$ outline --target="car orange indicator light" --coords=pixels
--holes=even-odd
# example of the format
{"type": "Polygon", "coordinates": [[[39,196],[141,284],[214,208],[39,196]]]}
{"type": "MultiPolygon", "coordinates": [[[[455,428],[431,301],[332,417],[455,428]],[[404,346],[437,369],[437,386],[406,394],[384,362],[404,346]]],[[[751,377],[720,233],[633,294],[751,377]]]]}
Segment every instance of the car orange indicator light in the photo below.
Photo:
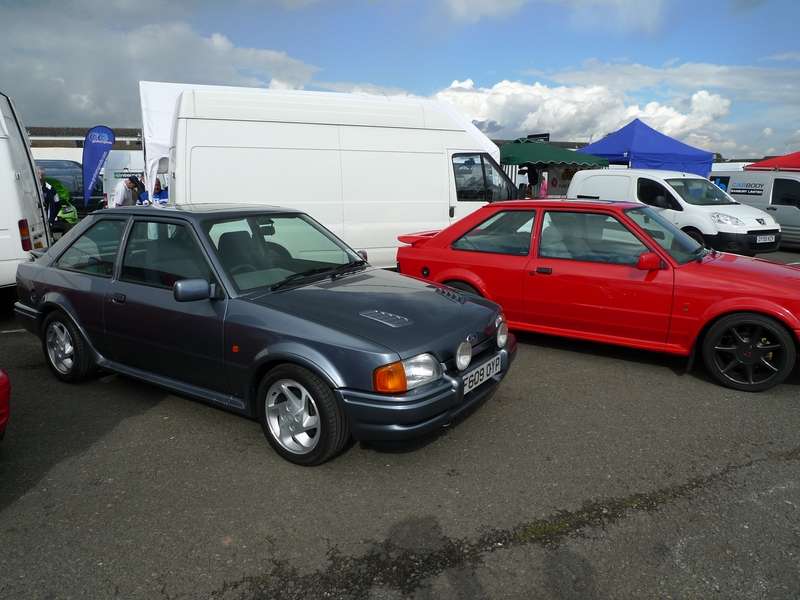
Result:
{"type": "Polygon", "coordinates": [[[386,393],[399,393],[407,391],[407,383],[404,366],[401,362],[395,362],[380,367],[374,370],[373,377],[373,384],[375,391],[386,393]]]}

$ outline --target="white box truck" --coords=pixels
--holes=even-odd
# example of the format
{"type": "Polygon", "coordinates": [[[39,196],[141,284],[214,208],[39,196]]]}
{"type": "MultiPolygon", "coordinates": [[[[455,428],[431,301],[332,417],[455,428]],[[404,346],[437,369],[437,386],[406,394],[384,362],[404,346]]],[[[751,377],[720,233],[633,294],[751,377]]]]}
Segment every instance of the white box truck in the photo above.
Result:
{"type": "Polygon", "coordinates": [[[152,180],[159,161],[163,169],[158,140],[149,140],[148,129],[163,136],[165,127],[170,129],[169,158],[170,202],[176,204],[242,203],[284,206],[303,210],[341,236],[353,247],[367,252],[372,265],[394,268],[398,235],[412,231],[440,229],[491,201],[516,198],[517,190],[498,164],[499,151],[496,145],[449,105],[424,99],[316,92],[194,86],[141,82],[146,166],[152,180]],[[158,115],[172,117],[158,125],[158,115]],[[169,113],[169,95],[175,106],[169,113]]]}
{"type": "Polygon", "coordinates": [[[739,202],[769,212],[780,225],[782,230],[781,244],[788,246],[800,246],[800,171],[763,171],[759,170],[747,171],[713,170],[709,179],[739,202]]]}
{"type": "Polygon", "coordinates": [[[42,205],[41,193],[26,131],[20,121],[9,97],[0,92],[0,201],[2,205],[0,212],[0,287],[15,286],[17,266],[20,262],[31,260],[31,250],[46,248],[49,244],[49,233],[42,205]]]}

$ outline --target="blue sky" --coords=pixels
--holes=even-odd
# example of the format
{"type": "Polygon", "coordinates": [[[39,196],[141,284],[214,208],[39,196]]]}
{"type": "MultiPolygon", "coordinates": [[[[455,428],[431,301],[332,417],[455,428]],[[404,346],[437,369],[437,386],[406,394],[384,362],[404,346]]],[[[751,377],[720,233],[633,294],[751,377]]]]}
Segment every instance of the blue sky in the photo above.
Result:
{"type": "Polygon", "coordinates": [[[223,3],[205,0],[73,0],[69,2],[0,0],[0,55],[0,88],[13,95],[28,125],[139,125],[136,81],[141,79],[234,85],[248,85],[427,96],[452,102],[495,138],[549,130],[555,139],[592,140],[639,117],[668,134],[728,156],[758,156],[800,149],[800,3],[787,0],[719,0],[708,2],[677,0],[230,0],[223,3]]]}

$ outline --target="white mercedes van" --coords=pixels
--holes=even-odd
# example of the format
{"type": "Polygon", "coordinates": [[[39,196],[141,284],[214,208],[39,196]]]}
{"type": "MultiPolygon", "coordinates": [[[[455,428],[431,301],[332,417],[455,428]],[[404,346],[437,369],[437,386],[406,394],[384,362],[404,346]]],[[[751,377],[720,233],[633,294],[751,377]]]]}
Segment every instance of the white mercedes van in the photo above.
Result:
{"type": "Polygon", "coordinates": [[[800,171],[727,171],[718,170],[711,173],[710,179],[736,200],[770,213],[780,225],[782,230],[781,245],[800,246],[800,171]]]}
{"type": "Polygon", "coordinates": [[[748,255],[777,251],[781,238],[781,228],[770,215],[761,210],[738,202],[708,180],[695,174],[671,171],[643,169],[625,169],[615,170],[603,169],[578,171],[573,177],[567,193],[568,198],[642,202],[661,211],[664,216],[690,236],[707,246],[719,250],[748,255]]]}
{"type": "MultiPolygon", "coordinates": [[[[448,105],[431,100],[334,93],[203,86],[187,89],[154,82],[140,82],[144,123],[169,113],[173,119],[158,127],[172,129],[169,157],[170,202],[175,204],[256,203],[302,209],[349,243],[353,247],[367,252],[370,263],[382,267],[396,266],[397,236],[412,231],[442,229],[488,202],[517,198],[516,187],[499,165],[499,148],[463,116],[448,105]],[[168,110],[170,93],[175,110],[168,110]]],[[[146,165],[161,159],[151,156],[154,145],[146,138],[146,165]]]]}
{"type": "Polygon", "coordinates": [[[49,233],[42,205],[41,194],[26,132],[19,120],[9,97],[0,92],[0,200],[2,204],[0,211],[0,287],[15,286],[18,263],[32,259],[30,250],[46,248],[49,244],[49,233]]]}

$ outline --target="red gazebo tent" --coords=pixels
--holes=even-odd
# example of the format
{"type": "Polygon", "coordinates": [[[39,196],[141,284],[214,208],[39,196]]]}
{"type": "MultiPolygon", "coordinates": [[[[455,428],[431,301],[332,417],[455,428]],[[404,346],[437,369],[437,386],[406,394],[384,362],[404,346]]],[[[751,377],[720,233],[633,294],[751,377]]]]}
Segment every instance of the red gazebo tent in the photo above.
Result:
{"type": "Polygon", "coordinates": [[[789,154],[756,162],[746,166],[744,170],[773,170],[796,171],[800,171],[800,152],[795,152],[789,154]]]}

